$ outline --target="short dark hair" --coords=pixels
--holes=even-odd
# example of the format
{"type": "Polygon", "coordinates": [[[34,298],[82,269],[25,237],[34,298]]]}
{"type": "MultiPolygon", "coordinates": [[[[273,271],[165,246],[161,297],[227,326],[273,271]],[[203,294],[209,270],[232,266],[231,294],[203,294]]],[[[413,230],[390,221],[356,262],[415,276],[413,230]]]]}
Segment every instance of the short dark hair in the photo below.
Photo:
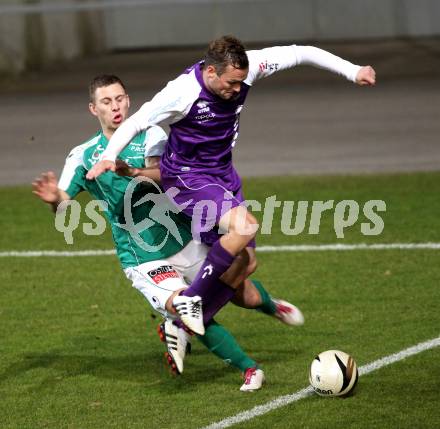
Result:
{"type": "Polygon", "coordinates": [[[218,75],[223,74],[227,66],[230,65],[237,69],[248,69],[249,63],[245,48],[241,41],[233,36],[227,35],[214,40],[210,43],[204,59],[205,67],[210,65],[214,66],[218,75]]]}
{"type": "Polygon", "coordinates": [[[90,102],[95,103],[95,90],[101,87],[105,87],[116,83],[121,85],[125,92],[126,90],[125,86],[120,78],[115,75],[102,74],[97,76],[92,79],[89,85],[89,96],[90,102]]]}

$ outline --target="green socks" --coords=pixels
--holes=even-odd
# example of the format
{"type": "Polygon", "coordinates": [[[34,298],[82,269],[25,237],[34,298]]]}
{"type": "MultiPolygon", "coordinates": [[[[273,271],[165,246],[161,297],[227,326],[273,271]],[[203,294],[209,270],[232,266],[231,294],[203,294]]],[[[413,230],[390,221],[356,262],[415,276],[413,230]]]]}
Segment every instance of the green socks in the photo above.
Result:
{"type": "Polygon", "coordinates": [[[268,292],[265,290],[261,282],[257,280],[252,280],[252,282],[255,287],[258,291],[260,295],[262,300],[262,304],[258,307],[256,309],[266,314],[271,315],[275,314],[276,310],[276,306],[268,292]]]}
{"type": "MultiPolygon", "coordinates": [[[[247,368],[258,367],[257,363],[246,354],[241,348],[235,339],[223,326],[212,320],[205,328],[205,336],[196,335],[200,342],[211,352],[225,362],[239,369],[244,372],[247,368]]],[[[260,306],[255,309],[269,315],[275,314],[276,310],[276,306],[268,292],[264,288],[261,282],[252,279],[253,286],[254,285],[261,297],[262,302],[260,306]]]]}
{"type": "Polygon", "coordinates": [[[205,335],[203,336],[197,335],[197,337],[204,346],[215,355],[221,359],[226,363],[231,365],[239,369],[244,372],[247,368],[256,367],[258,366],[256,362],[249,357],[247,355],[241,348],[233,336],[223,326],[212,320],[205,328],[205,335]]]}

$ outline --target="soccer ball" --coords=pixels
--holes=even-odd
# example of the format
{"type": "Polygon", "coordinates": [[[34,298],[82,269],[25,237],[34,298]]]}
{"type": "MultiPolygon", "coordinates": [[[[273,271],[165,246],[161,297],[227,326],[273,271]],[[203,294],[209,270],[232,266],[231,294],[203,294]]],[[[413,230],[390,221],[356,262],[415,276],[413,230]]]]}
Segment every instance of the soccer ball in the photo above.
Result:
{"type": "Polygon", "coordinates": [[[351,356],[344,352],[336,350],[329,350],[323,352],[316,356],[312,363],[310,368],[309,381],[312,387],[317,394],[323,396],[341,396],[346,395],[354,389],[358,379],[358,373],[357,364],[351,356]]]}

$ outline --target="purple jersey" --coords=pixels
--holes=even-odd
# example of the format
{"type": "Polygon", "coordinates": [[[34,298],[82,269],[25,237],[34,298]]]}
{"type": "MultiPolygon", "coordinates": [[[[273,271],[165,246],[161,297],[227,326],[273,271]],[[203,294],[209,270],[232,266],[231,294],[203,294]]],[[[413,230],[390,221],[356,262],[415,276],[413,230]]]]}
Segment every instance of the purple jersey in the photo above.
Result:
{"type": "Polygon", "coordinates": [[[186,116],[177,122],[170,125],[169,141],[162,159],[162,173],[168,176],[189,175],[201,173],[224,176],[233,174],[232,159],[231,151],[237,139],[239,130],[239,119],[250,85],[242,82],[239,94],[232,100],[224,100],[208,90],[203,82],[202,71],[203,63],[200,62],[188,69],[185,74],[191,74],[196,80],[199,86],[199,90],[186,116]]]}
{"type": "Polygon", "coordinates": [[[354,82],[360,67],[316,47],[290,45],[292,46],[279,46],[257,50],[247,51],[249,62],[248,76],[242,84],[238,98],[234,100],[224,100],[208,91],[203,82],[202,75],[202,63],[198,63],[173,80],[120,126],[113,135],[106,150],[101,158],[114,161],[121,151],[137,133],[154,125],[169,125],[171,129],[170,140],[165,153],[163,171],[173,175],[191,171],[212,174],[226,174],[232,171],[231,160],[231,151],[238,137],[239,123],[239,116],[249,89],[258,80],[282,70],[288,69],[300,64],[314,65],[342,75],[354,82]]]}

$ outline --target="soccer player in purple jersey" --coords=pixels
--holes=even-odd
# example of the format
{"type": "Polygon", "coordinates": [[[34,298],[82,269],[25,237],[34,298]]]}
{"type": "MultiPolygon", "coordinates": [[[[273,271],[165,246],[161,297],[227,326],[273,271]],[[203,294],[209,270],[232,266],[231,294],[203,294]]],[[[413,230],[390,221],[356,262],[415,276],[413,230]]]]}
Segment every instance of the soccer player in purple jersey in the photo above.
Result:
{"type": "Polygon", "coordinates": [[[219,300],[227,301],[231,295],[221,282],[221,276],[231,265],[235,257],[252,245],[258,226],[256,219],[244,206],[240,178],[232,164],[232,150],[238,137],[240,115],[248,93],[255,82],[276,72],[304,64],[312,65],[339,74],[360,85],[375,85],[375,70],[370,66],[357,66],[330,53],[312,46],[280,46],[257,50],[247,51],[239,40],[231,36],[223,36],[210,44],[204,59],[189,68],[181,75],[171,82],[150,101],[146,103],[116,131],[100,161],[89,172],[87,178],[92,179],[109,170],[114,171],[116,156],[137,133],[154,125],[170,125],[169,141],[161,161],[161,174],[163,186],[187,215],[191,216],[193,234],[211,247],[204,264],[190,287],[183,294],[198,295],[204,300],[215,294],[219,300]],[[227,232],[220,236],[213,230],[214,225],[227,232]]]}

